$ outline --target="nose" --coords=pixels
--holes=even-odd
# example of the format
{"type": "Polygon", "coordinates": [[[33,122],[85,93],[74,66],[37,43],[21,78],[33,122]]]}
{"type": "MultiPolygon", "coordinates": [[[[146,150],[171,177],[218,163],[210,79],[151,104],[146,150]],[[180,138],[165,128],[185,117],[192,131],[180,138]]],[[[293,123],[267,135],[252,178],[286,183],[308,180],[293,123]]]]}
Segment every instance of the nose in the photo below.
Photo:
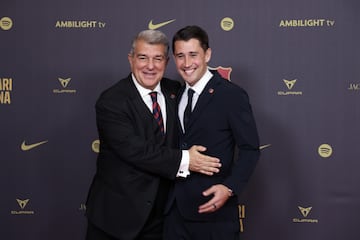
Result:
{"type": "Polygon", "coordinates": [[[189,56],[185,56],[184,59],[184,63],[185,67],[190,67],[191,65],[191,60],[189,56]]]}
{"type": "Polygon", "coordinates": [[[154,60],[151,58],[148,59],[147,68],[149,69],[153,69],[154,67],[154,60]]]}

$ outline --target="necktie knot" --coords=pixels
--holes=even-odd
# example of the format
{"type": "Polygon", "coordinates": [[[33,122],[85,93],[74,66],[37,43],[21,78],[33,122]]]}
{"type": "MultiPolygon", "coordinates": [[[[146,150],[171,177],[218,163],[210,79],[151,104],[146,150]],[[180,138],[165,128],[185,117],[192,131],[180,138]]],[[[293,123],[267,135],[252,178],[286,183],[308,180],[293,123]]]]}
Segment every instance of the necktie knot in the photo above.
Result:
{"type": "Polygon", "coordinates": [[[153,103],[156,102],[157,102],[157,92],[150,92],[151,100],[152,98],[153,103]]]}

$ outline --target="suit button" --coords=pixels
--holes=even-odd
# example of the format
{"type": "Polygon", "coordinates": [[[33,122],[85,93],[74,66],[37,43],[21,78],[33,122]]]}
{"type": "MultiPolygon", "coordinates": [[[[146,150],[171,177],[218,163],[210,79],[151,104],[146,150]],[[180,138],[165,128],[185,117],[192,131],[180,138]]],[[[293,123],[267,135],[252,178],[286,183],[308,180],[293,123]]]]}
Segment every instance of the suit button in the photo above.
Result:
{"type": "Polygon", "coordinates": [[[152,204],[152,202],[151,201],[147,201],[147,205],[151,206],[152,204]]]}
{"type": "Polygon", "coordinates": [[[187,149],[188,147],[187,143],[182,143],[182,149],[187,149]]]}

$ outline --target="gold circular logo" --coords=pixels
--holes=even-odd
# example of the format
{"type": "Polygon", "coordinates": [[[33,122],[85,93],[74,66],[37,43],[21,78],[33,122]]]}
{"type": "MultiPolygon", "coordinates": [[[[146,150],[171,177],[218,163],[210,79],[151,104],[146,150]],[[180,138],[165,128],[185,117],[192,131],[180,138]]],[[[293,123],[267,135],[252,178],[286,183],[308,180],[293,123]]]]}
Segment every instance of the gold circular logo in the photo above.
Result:
{"type": "Polygon", "coordinates": [[[221,24],[220,24],[222,29],[225,31],[229,31],[233,29],[234,25],[234,23],[233,19],[229,18],[230,17],[226,17],[221,20],[221,24]]]}
{"type": "Polygon", "coordinates": [[[95,153],[99,153],[100,147],[100,141],[98,140],[94,140],[92,144],[92,149],[95,153]]]}
{"type": "Polygon", "coordinates": [[[318,149],[318,153],[321,157],[326,158],[330,157],[332,155],[333,151],[332,147],[328,144],[321,144],[318,149]]]}
{"type": "Polygon", "coordinates": [[[8,17],[4,17],[0,19],[0,28],[4,30],[8,30],[12,28],[13,24],[12,20],[8,17]]]}

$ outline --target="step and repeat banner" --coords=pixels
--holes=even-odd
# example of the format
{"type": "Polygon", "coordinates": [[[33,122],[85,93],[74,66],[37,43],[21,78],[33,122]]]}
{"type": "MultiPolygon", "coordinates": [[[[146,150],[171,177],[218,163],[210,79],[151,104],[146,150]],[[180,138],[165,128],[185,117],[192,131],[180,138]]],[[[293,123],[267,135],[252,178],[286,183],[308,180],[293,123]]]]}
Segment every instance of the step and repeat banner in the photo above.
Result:
{"type": "MultiPolygon", "coordinates": [[[[0,239],[30,239],[75,240],[84,238],[86,220],[84,216],[86,196],[94,173],[99,144],[96,127],[94,106],[99,93],[128,74],[130,70],[127,58],[132,38],[140,31],[146,29],[160,29],[171,38],[177,30],[187,25],[199,25],[208,32],[213,53],[209,66],[217,69],[231,81],[245,88],[249,94],[260,134],[262,155],[256,170],[246,190],[239,199],[241,238],[246,240],[279,239],[283,240],[324,239],[332,240],[343,239],[359,239],[358,218],[360,211],[360,146],[360,30],[360,2],[356,0],[227,0],[140,1],[99,0],[52,1],[0,0],[0,148],[0,239]]],[[[180,80],[171,58],[166,77],[180,80]]]]}

